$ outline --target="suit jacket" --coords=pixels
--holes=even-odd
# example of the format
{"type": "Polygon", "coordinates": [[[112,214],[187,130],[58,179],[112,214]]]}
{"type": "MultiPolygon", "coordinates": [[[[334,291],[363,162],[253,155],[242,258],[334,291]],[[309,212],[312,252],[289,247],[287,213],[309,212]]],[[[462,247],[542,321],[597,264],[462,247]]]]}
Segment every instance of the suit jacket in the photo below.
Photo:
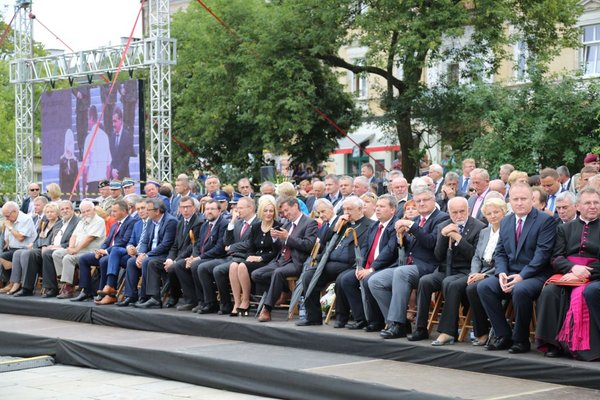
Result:
{"type": "MultiPolygon", "coordinates": [[[[452,274],[461,273],[469,273],[471,268],[471,264],[481,231],[485,226],[482,222],[476,219],[469,217],[463,228],[462,238],[457,245],[453,244],[450,250],[452,253],[452,274]]],[[[449,237],[441,235],[441,230],[453,222],[449,219],[439,224],[438,229],[438,235],[434,252],[437,259],[441,263],[440,270],[444,271],[449,247],[449,237]]]]}
{"type": "MultiPolygon", "coordinates": [[[[447,204],[449,200],[449,198],[444,198],[442,197],[442,193],[441,192],[436,195],[436,201],[439,207],[440,207],[440,211],[447,212],[447,204]]],[[[465,193],[458,191],[457,191],[455,195],[457,197],[463,197],[467,199],[468,201],[469,197],[466,193],[465,193]]]]}
{"type": "Polygon", "coordinates": [[[500,229],[500,236],[494,256],[496,275],[503,273],[510,275],[518,272],[524,280],[539,275],[551,276],[552,271],[549,266],[556,235],[556,222],[552,217],[545,213],[533,208],[524,222],[518,244],[516,242],[516,219],[514,214],[507,215],[501,222],[500,229]]]}
{"type": "Polygon", "coordinates": [[[492,228],[491,224],[480,231],[479,238],[471,263],[471,269],[470,273],[484,273],[488,275],[494,274],[494,260],[488,265],[483,261],[484,253],[490,238],[492,228]]]}
{"type": "Polygon", "coordinates": [[[209,221],[205,222],[200,229],[199,236],[193,249],[193,256],[196,257],[201,256],[202,259],[215,259],[224,257],[226,255],[224,242],[225,232],[229,221],[221,214],[218,219],[214,223],[209,236],[208,233],[209,221]],[[204,246],[204,252],[202,255],[202,246],[204,246]]]}
{"type": "Polygon", "coordinates": [[[309,212],[309,213],[313,211],[314,205],[317,199],[317,197],[313,195],[309,195],[306,199],[305,203],[309,212]]]}
{"type": "Polygon", "coordinates": [[[166,258],[172,245],[175,240],[177,224],[177,219],[168,213],[164,213],[157,234],[158,235],[157,246],[153,249],[151,249],[152,243],[154,239],[154,222],[150,219],[146,229],[146,233],[142,239],[141,237],[140,253],[146,253],[147,256],[152,257],[164,257],[166,258]]]}
{"type": "Polygon", "coordinates": [[[130,176],[129,169],[129,163],[130,159],[133,155],[133,135],[129,128],[123,125],[121,130],[120,139],[118,145],[116,143],[116,139],[117,135],[114,132],[110,137],[109,146],[112,159],[110,168],[118,170],[119,179],[130,176]]]}
{"type": "MultiPolygon", "coordinates": [[[[241,236],[245,221],[241,219],[236,221],[232,230],[225,229],[224,245],[229,247],[227,254],[231,256],[243,257],[244,259],[247,255],[249,245],[246,241],[250,235],[250,230],[251,226],[246,229],[243,236],[241,236]]],[[[256,217],[251,225],[257,224],[261,223],[256,217]]]]}
{"type": "Polygon", "coordinates": [[[181,218],[179,219],[176,230],[176,236],[167,258],[176,261],[192,256],[193,248],[200,236],[200,231],[202,224],[198,215],[195,212],[190,218],[186,229],[184,230],[185,219],[181,218]]]}
{"type": "Polygon", "coordinates": [[[31,201],[31,197],[26,197],[23,201],[23,202],[20,209],[23,213],[27,214],[29,209],[29,205],[31,201]]]}
{"type": "MultiPolygon", "coordinates": [[[[555,272],[563,274],[570,272],[575,263],[569,260],[567,256],[575,256],[600,259],[600,242],[598,239],[600,236],[600,220],[598,219],[587,224],[578,218],[565,224],[559,224],[557,228],[557,234],[552,259],[552,266],[555,272]]],[[[590,280],[596,280],[600,279],[600,261],[595,261],[588,266],[592,268],[591,273],[590,280]]]]}
{"type": "MultiPolygon", "coordinates": [[[[371,268],[376,271],[384,269],[396,264],[398,258],[396,232],[394,226],[397,219],[393,216],[381,234],[381,238],[379,242],[379,253],[371,265],[371,268]]],[[[361,251],[365,264],[372,247],[375,243],[375,237],[380,224],[378,221],[370,226],[368,231],[366,240],[363,244],[361,251]]]]}
{"type": "Polygon", "coordinates": [[[359,251],[365,244],[367,240],[369,229],[376,222],[364,216],[353,225],[347,223],[336,243],[337,243],[329,256],[328,261],[330,261],[347,264],[350,267],[354,265],[356,261],[355,249],[353,235],[351,234],[344,238],[348,228],[353,227],[356,231],[359,247],[359,251]]]}
{"type": "Polygon", "coordinates": [[[115,237],[115,232],[119,226],[118,222],[115,222],[111,227],[105,241],[104,242],[101,247],[102,249],[106,249],[109,253],[113,246],[115,247],[120,247],[125,248],[129,242],[130,239],[133,232],[133,227],[137,221],[135,217],[132,217],[128,215],[125,219],[117,232],[115,237]],[[115,245],[111,246],[111,242],[113,241],[113,235],[114,237],[114,244],[115,245]]]}
{"type": "MultiPolygon", "coordinates": [[[[138,216],[135,223],[133,227],[132,235],[131,235],[128,244],[127,242],[127,246],[132,246],[136,247],[140,242],[143,229],[143,225],[144,221],[138,216]]],[[[152,222],[148,218],[148,223],[152,222]]]]}
{"type": "Polygon", "coordinates": [[[412,194],[408,194],[407,198],[400,201],[397,204],[395,215],[396,219],[402,219],[404,215],[404,207],[407,201],[408,200],[412,199],[412,194]]]}
{"type": "Polygon", "coordinates": [[[435,246],[437,241],[438,231],[438,226],[443,222],[449,219],[449,215],[434,208],[433,214],[431,214],[422,228],[419,228],[420,216],[415,218],[412,226],[404,235],[404,245],[406,253],[412,257],[413,262],[417,267],[421,276],[432,272],[438,267],[439,263],[434,253],[435,246]]]}
{"type": "MultiPolygon", "coordinates": [[[[318,230],[318,225],[316,221],[303,214],[302,215],[298,223],[298,224],[291,233],[282,249],[285,249],[286,245],[291,251],[291,259],[296,268],[300,271],[304,263],[310,254],[316,241],[318,230]]],[[[292,226],[292,222],[289,222],[283,227],[289,232],[292,226]]],[[[279,262],[283,262],[282,253],[280,253],[279,262]]]]}
{"type": "Polygon", "coordinates": [[[53,229],[53,233],[51,237],[50,243],[53,243],[55,237],[61,229],[63,231],[62,236],[60,246],[64,248],[68,247],[71,237],[74,231],[80,220],[80,218],[76,216],[73,216],[64,230],[63,230],[64,222],[62,219],[57,225],[60,224],[57,230],[55,224],[55,229],[53,229]]]}
{"type": "Polygon", "coordinates": [[[340,194],[338,190],[336,201],[331,201],[331,196],[329,194],[325,195],[325,197],[324,198],[328,200],[335,206],[336,206],[339,201],[340,201],[342,197],[341,192],[340,194]]]}
{"type": "MultiPolygon", "coordinates": [[[[478,196],[477,195],[473,195],[468,198],[468,204],[469,216],[470,216],[476,202],[478,196]]],[[[483,215],[482,211],[483,201],[477,213],[476,218],[481,221],[487,224],[487,221],[483,215]]],[[[485,198],[485,197],[489,191],[489,189],[485,189],[487,190],[481,195],[485,198]]]]}
{"type": "MultiPolygon", "coordinates": [[[[457,191],[466,192],[464,193],[468,192],[468,187],[463,190],[464,178],[464,177],[460,171],[459,173],[459,177],[457,191]]],[[[469,179],[469,184],[470,182],[470,177],[469,179]]]]}

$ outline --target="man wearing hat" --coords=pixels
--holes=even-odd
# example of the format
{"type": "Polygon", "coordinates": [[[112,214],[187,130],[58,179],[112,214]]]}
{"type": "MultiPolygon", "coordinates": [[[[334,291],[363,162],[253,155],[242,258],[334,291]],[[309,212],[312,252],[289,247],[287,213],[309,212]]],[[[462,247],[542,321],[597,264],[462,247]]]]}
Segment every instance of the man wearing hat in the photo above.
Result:
{"type": "Polygon", "coordinates": [[[212,198],[218,202],[221,213],[226,219],[230,219],[230,214],[228,210],[230,197],[229,197],[228,193],[222,190],[218,190],[211,195],[212,198]]]}
{"type": "Polygon", "coordinates": [[[102,180],[98,183],[98,189],[99,195],[97,198],[93,199],[94,202],[98,204],[102,204],[106,199],[110,197],[110,181],[106,179],[102,180]]]}
{"type": "Polygon", "coordinates": [[[129,178],[127,178],[123,180],[122,184],[122,188],[125,196],[131,194],[136,194],[135,181],[129,178]]]}
{"type": "Polygon", "coordinates": [[[121,188],[121,183],[118,181],[111,181],[109,185],[109,196],[101,203],[101,207],[108,213],[111,213],[112,207],[115,202],[123,199],[121,188]]]}
{"type": "Polygon", "coordinates": [[[170,214],[171,206],[169,198],[159,193],[159,190],[161,186],[159,182],[155,181],[156,180],[149,179],[144,187],[144,191],[148,199],[156,198],[161,199],[165,205],[168,214],[170,214]]]}

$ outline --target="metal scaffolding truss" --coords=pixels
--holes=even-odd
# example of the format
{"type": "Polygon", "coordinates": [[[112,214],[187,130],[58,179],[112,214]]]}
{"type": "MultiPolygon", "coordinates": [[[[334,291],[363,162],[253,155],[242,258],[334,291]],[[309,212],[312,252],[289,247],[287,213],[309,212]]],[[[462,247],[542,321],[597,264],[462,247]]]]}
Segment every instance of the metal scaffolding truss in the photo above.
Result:
{"type": "MultiPolygon", "coordinates": [[[[10,64],[10,82],[15,84],[16,183],[16,191],[19,196],[25,195],[27,184],[33,180],[33,113],[34,109],[33,96],[33,84],[86,77],[91,81],[94,76],[113,73],[117,71],[125,50],[126,44],[53,56],[33,58],[32,51],[32,21],[29,17],[32,1],[17,0],[16,12],[15,43],[14,59],[10,64]]],[[[130,71],[143,68],[150,68],[150,108],[149,112],[150,128],[150,175],[159,180],[171,180],[171,65],[176,64],[176,40],[170,38],[170,23],[169,0],[148,0],[148,27],[149,37],[131,42],[123,60],[122,69],[130,71]]]]}

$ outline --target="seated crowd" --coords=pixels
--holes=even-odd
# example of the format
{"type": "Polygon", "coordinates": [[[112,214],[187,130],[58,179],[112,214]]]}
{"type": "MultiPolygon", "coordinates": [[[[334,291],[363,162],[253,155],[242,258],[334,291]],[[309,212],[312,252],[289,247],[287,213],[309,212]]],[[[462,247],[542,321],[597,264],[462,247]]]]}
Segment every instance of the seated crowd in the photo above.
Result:
{"type": "Polygon", "coordinates": [[[544,169],[533,178],[507,164],[500,168],[499,179],[491,180],[488,171],[476,167],[473,159],[462,161],[462,173],[444,172],[442,166],[432,164],[427,175],[407,181],[399,170],[389,172],[386,183],[375,177],[372,165],[365,164],[359,177],[329,175],[303,182],[299,191],[290,183],[263,182],[256,196],[249,179],[241,178],[233,195],[223,189],[217,176],[208,176],[203,195],[193,191],[194,183],[184,174],[178,175],[174,187],[154,181],[145,183],[145,197],[136,194],[135,181],[100,182],[100,198],[80,201],[78,213],[70,201],[48,201],[35,182],[29,186],[30,195],[21,206],[9,201],[3,207],[2,292],[15,297],[32,296],[40,276],[42,281],[42,298],[56,297],[77,302],[92,300],[98,305],[131,306],[144,309],[163,307],[163,294],[170,294],[164,306],[194,313],[248,316],[253,295],[262,296],[258,322],[272,321],[272,310],[289,299],[289,278],[301,279],[306,315],[296,326],[320,325],[324,322],[319,299],[321,291],[334,281],[336,298],[334,327],[377,332],[384,339],[406,338],[413,341],[429,339],[428,319],[433,296],[439,291],[444,301],[433,346],[452,345],[459,336],[460,313],[470,309],[474,346],[519,353],[530,351],[530,322],[536,321],[536,346],[550,358],[566,354],[589,360],[600,357],[600,181],[598,156],[590,153],[581,172],[572,178],[565,166],[544,169]],[[119,277],[123,279],[123,296],[118,299],[119,277]]]}

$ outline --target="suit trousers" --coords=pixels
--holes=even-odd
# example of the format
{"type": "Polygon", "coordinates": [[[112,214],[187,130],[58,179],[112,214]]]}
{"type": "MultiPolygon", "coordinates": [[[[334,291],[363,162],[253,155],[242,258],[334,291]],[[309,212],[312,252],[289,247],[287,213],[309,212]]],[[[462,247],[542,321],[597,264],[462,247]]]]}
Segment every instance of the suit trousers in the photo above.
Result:
{"type": "Polygon", "coordinates": [[[30,249],[17,249],[13,255],[11,272],[10,273],[10,282],[21,282],[23,278],[23,273],[28,264],[30,249]]]}
{"type": "Polygon", "coordinates": [[[585,287],[583,294],[589,309],[591,323],[595,324],[598,330],[600,330],[600,281],[594,281],[585,287]]]}
{"type": "Polygon", "coordinates": [[[356,277],[356,269],[351,269],[341,273],[336,280],[335,292],[336,294],[336,319],[341,322],[347,322],[349,318],[349,313],[351,309],[354,321],[358,322],[367,321],[372,324],[384,324],[384,318],[377,304],[377,302],[370,291],[368,282],[377,272],[370,274],[363,280],[362,284],[356,277]],[[363,290],[366,303],[363,303],[363,290]]]}
{"type": "Polygon", "coordinates": [[[386,269],[375,273],[369,280],[369,287],[373,296],[376,300],[383,315],[385,316],[388,323],[396,322],[401,323],[406,323],[406,313],[410,296],[411,290],[417,288],[420,276],[419,271],[416,265],[403,265],[398,267],[386,269]]]}
{"type": "Polygon", "coordinates": [[[126,297],[130,297],[135,299],[146,297],[146,281],[148,262],[154,257],[147,257],[142,261],[140,269],[136,266],[136,257],[132,257],[127,261],[126,270],[126,283],[124,293],[126,297]],[[142,277],[141,288],[138,292],[138,282],[142,277]]]}
{"type": "Polygon", "coordinates": [[[80,273],[79,288],[84,289],[87,294],[94,294],[99,288],[94,289],[92,286],[91,271],[92,266],[101,267],[103,260],[105,265],[108,260],[108,256],[103,256],[99,259],[97,259],[94,253],[87,253],[82,255],[79,259],[79,267],[80,273]]]}
{"type": "Polygon", "coordinates": [[[130,257],[128,254],[126,248],[120,247],[111,247],[106,263],[100,263],[100,272],[101,274],[99,287],[102,288],[106,285],[116,288],[118,285],[118,277],[121,268],[125,268],[130,257]]]}
{"type": "Polygon", "coordinates": [[[461,303],[467,305],[466,291],[468,275],[465,271],[464,273],[459,273],[445,277],[442,282],[442,290],[444,297],[444,303],[438,326],[438,332],[447,334],[453,336],[458,336],[458,327],[459,311],[461,303]]]}
{"type": "Polygon", "coordinates": [[[46,251],[42,253],[42,266],[43,288],[45,289],[58,291],[57,273],[57,269],[54,264],[53,253],[62,249],[52,249],[46,251]]]}
{"type": "Polygon", "coordinates": [[[148,262],[146,279],[146,295],[160,299],[160,292],[161,284],[168,279],[168,275],[164,268],[164,263],[166,260],[166,258],[160,257],[152,257],[152,259],[148,262]]]}
{"type": "Polygon", "coordinates": [[[256,290],[255,288],[256,294],[261,295],[266,292],[267,292],[270,286],[271,279],[274,272],[279,266],[278,260],[274,260],[269,263],[251,272],[251,279],[255,284],[256,290]]]}
{"type": "MultiPolygon", "coordinates": [[[[287,277],[300,276],[300,268],[290,261],[289,262],[278,267],[272,273],[270,284],[264,303],[268,310],[272,309],[280,295],[285,291],[288,291],[288,287],[287,277]]],[[[252,275],[268,267],[274,263],[271,263],[266,266],[258,269],[252,275]]],[[[276,261],[275,265],[279,265],[276,261]]]]}
{"type": "MultiPolygon", "coordinates": [[[[191,304],[196,305],[203,301],[203,296],[198,298],[198,291],[195,286],[193,277],[191,269],[186,268],[186,259],[182,259],[175,262],[171,269],[175,274],[180,285],[186,304],[191,304]]],[[[202,294],[202,287],[199,288],[199,293],[202,294]]]]}
{"type": "Polygon", "coordinates": [[[90,253],[88,252],[80,252],[76,254],[72,255],[68,253],[67,249],[58,249],[53,252],[52,256],[56,270],[56,274],[61,276],[61,281],[69,284],[73,284],[75,271],[78,265],[79,259],[83,254],[90,253]]]}
{"type": "Polygon", "coordinates": [[[322,272],[316,281],[316,285],[308,297],[306,295],[306,291],[314,277],[316,268],[310,268],[304,272],[303,280],[304,296],[305,294],[304,304],[308,321],[322,321],[322,314],[320,304],[320,293],[327,285],[329,283],[336,280],[339,275],[351,267],[347,263],[331,261],[326,263],[322,272]]]}
{"type": "Polygon", "coordinates": [[[480,337],[488,334],[490,329],[490,324],[486,313],[481,302],[478,292],[478,285],[486,279],[485,277],[484,279],[471,284],[466,287],[466,293],[472,313],[473,330],[476,337],[480,337]]]}
{"type": "Polygon", "coordinates": [[[42,253],[40,249],[33,249],[30,251],[28,263],[25,267],[23,271],[23,280],[22,284],[24,289],[32,290],[34,289],[36,282],[37,275],[41,276],[42,272],[42,253]]]}
{"type": "Polygon", "coordinates": [[[416,328],[425,330],[427,327],[429,312],[433,293],[442,290],[442,283],[445,277],[445,273],[436,270],[435,272],[423,276],[418,280],[417,299],[417,307],[416,328]]]}
{"type": "Polygon", "coordinates": [[[518,342],[525,342],[529,340],[529,327],[532,317],[533,301],[539,296],[547,276],[536,276],[524,280],[516,284],[513,288],[512,293],[504,293],[500,287],[499,281],[498,277],[491,277],[484,280],[478,285],[478,293],[484,308],[491,322],[497,337],[504,337],[511,336],[511,328],[506,319],[502,304],[502,299],[507,299],[512,297],[512,302],[515,313],[515,324],[512,333],[512,340],[518,342]]]}
{"type": "Polygon", "coordinates": [[[212,259],[201,259],[192,263],[190,270],[192,277],[192,282],[196,297],[201,304],[205,306],[204,299],[205,297],[203,287],[201,282],[200,282],[198,270],[205,264],[215,260],[212,259]]]}
{"type": "Polygon", "coordinates": [[[204,296],[204,304],[215,304],[217,301],[217,289],[219,293],[221,306],[229,307],[231,304],[231,298],[230,293],[229,278],[228,274],[230,265],[233,260],[232,256],[208,261],[198,266],[198,278],[201,285],[204,296]]]}

